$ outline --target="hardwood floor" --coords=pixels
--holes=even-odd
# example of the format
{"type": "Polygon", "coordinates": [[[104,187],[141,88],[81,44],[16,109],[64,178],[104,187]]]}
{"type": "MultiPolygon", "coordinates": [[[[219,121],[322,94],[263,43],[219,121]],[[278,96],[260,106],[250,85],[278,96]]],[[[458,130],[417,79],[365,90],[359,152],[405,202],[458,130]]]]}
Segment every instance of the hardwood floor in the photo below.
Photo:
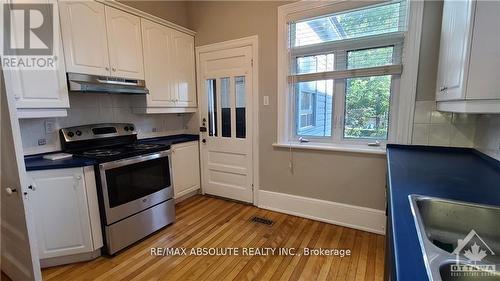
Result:
{"type": "Polygon", "coordinates": [[[44,269],[42,273],[44,280],[274,280],[383,280],[385,241],[383,236],[261,209],[252,206],[199,195],[177,204],[177,222],[113,257],[100,257],[94,261],[44,269]],[[242,255],[243,247],[297,248],[297,254],[304,248],[327,248],[350,249],[353,255],[342,258],[333,256],[277,255],[260,256],[256,255],[242,255]],[[176,256],[151,256],[151,247],[221,248],[228,247],[238,247],[241,255],[211,256],[182,255],[176,256]],[[249,221],[252,216],[260,216],[273,220],[274,224],[270,226],[249,221]]]}

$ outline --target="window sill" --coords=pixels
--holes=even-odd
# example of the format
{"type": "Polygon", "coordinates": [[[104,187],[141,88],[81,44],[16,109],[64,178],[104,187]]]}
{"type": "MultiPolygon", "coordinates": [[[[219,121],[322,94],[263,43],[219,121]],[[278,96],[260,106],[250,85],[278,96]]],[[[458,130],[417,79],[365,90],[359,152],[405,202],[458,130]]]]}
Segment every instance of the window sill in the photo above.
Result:
{"type": "Polygon", "coordinates": [[[289,143],[273,143],[273,147],[287,148],[302,149],[318,150],[325,151],[334,151],[347,152],[358,153],[369,154],[386,155],[386,149],[385,145],[378,147],[372,147],[365,145],[359,145],[337,144],[328,144],[306,143],[291,142],[289,143]]]}

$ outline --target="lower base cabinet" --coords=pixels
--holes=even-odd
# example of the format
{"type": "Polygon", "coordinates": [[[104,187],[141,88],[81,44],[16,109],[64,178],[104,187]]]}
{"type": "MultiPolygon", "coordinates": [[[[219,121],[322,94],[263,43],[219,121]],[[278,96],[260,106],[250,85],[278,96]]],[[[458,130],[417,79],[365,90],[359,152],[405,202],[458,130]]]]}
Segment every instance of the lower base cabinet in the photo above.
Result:
{"type": "Polygon", "coordinates": [[[200,173],[199,150],[199,141],[194,141],[172,145],[171,149],[172,155],[172,174],[173,180],[174,198],[178,198],[200,189],[200,173]]]}
{"type": "MultiPolygon", "coordinates": [[[[94,168],[90,166],[85,167],[35,171],[29,171],[28,173],[33,191],[31,197],[32,209],[36,232],[40,260],[70,256],[73,262],[78,254],[87,255],[94,252],[103,246],[102,235],[98,207],[94,168]]],[[[63,258],[59,263],[65,263],[63,258]]]]}

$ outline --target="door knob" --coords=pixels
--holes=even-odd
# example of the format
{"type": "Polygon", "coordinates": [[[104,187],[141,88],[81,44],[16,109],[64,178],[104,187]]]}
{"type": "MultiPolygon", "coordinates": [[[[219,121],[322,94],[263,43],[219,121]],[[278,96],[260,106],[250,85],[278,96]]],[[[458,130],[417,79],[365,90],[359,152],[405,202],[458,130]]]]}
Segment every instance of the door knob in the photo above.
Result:
{"type": "Polygon", "coordinates": [[[17,192],[17,190],[12,188],[7,188],[5,189],[8,195],[11,195],[15,192],[17,192]]]}
{"type": "Polygon", "coordinates": [[[202,143],[206,144],[204,143],[206,143],[206,139],[202,139],[202,143]]]}

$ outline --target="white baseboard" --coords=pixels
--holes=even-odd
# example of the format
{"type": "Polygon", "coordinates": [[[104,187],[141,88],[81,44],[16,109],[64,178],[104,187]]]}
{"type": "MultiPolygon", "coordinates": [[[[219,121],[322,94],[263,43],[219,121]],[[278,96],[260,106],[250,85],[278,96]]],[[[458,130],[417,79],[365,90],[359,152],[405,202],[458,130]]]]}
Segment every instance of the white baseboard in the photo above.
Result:
{"type": "Polygon", "coordinates": [[[385,235],[386,223],[385,211],[381,210],[351,205],[329,201],[293,195],[262,190],[258,190],[259,194],[258,207],[265,209],[329,223],[379,234],[385,235]]]}

